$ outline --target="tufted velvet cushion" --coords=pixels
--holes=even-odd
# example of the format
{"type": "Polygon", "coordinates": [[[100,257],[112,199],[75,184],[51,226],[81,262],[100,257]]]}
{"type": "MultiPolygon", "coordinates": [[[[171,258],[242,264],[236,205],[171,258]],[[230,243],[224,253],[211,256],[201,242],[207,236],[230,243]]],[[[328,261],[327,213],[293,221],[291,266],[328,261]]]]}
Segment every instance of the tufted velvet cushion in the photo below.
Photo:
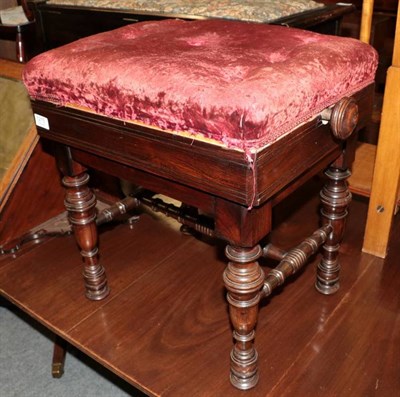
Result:
{"type": "Polygon", "coordinates": [[[373,81],[377,63],[377,54],[371,47],[353,39],[335,37],[279,26],[217,20],[193,21],[165,20],[163,21],[138,23],[115,30],[89,37],[39,55],[27,64],[24,73],[24,81],[32,98],[51,102],[65,106],[78,106],[107,116],[140,123],[178,133],[188,134],[197,139],[208,138],[227,147],[248,151],[253,151],[269,144],[344,96],[354,93],[373,81]]]}

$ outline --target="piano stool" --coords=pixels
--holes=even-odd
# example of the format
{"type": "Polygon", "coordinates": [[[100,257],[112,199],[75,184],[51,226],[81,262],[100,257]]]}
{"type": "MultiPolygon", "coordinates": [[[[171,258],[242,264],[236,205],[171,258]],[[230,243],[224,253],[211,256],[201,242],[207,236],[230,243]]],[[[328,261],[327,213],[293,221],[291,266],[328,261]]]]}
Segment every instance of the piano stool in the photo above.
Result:
{"type": "Polygon", "coordinates": [[[322,247],[315,285],[320,293],[330,295],[339,289],[339,251],[351,196],[346,183],[354,151],[357,130],[365,126],[372,110],[373,83],[377,62],[376,52],[370,46],[353,39],[330,36],[279,26],[217,20],[193,21],[166,20],[139,23],[89,37],[39,55],[28,63],[24,72],[24,80],[31,98],[39,135],[54,142],[66,192],[65,204],[84,263],[84,283],[87,299],[105,300],[110,290],[106,275],[107,263],[101,264],[97,244],[96,199],[89,187],[87,169],[94,168],[141,186],[136,195],[125,200],[132,207],[147,205],[172,217],[198,232],[227,241],[226,256],[229,262],[223,275],[233,330],[234,345],[231,354],[231,382],[237,389],[246,390],[255,387],[259,377],[257,352],[254,343],[260,301],[298,270],[322,247]],[[321,227],[297,246],[287,252],[275,246],[260,244],[271,230],[272,208],[306,181],[325,169],[327,181],[321,193],[321,227]],[[265,275],[257,260],[263,257],[274,258],[280,263],[265,275]],[[164,203],[153,196],[157,193],[164,194],[185,204],[180,208],[164,203]]]}

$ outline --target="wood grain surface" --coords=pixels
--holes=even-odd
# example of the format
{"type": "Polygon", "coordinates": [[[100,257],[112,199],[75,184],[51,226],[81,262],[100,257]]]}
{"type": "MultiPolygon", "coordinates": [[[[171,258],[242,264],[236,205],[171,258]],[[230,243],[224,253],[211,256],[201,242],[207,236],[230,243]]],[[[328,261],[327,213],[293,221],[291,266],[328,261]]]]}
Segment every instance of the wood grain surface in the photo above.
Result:
{"type": "MultiPolygon", "coordinates": [[[[109,226],[100,232],[101,260],[108,274],[112,295],[100,302],[91,302],[84,298],[79,254],[71,237],[50,240],[39,246],[20,252],[19,257],[0,260],[0,292],[36,319],[140,390],[151,396],[320,396],[393,396],[400,388],[399,370],[400,334],[398,287],[400,280],[400,271],[396,262],[400,249],[394,246],[385,262],[360,251],[367,209],[366,202],[354,201],[351,206],[345,237],[341,249],[341,288],[334,296],[319,295],[314,288],[315,269],[318,257],[288,283],[262,304],[256,332],[256,345],[260,355],[260,382],[254,390],[243,392],[235,390],[228,381],[231,332],[222,278],[225,262],[222,244],[213,240],[202,241],[179,233],[177,225],[164,217],[144,214],[131,231],[127,225],[109,226]]],[[[272,242],[286,249],[298,243],[318,225],[317,197],[320,181],[315,180],[280,203],[274,210],[274,230],[271,236],[272,242]]],[[[262,261],[265,270],[274,263],[262,261]]],[[[395,229],[399,231],[400,223],[395,221],[395,229]]]]}

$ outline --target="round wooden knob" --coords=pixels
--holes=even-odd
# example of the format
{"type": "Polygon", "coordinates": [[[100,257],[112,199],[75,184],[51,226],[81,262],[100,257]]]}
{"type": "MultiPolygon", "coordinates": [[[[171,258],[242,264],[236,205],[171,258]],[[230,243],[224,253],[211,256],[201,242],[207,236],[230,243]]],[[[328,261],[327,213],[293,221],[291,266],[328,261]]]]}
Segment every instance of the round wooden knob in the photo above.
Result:
{"type": "Polygon", "coordinates": [[[359,118],[358,106],[356,100],[351,97],[345,97],[335,104],[335,105],[332,109],[328,109],[321,114],[322,118],[329,121],[334,136],[339,139],[344,140],[348,138],[353,132],[357,125],[359,118]]]}

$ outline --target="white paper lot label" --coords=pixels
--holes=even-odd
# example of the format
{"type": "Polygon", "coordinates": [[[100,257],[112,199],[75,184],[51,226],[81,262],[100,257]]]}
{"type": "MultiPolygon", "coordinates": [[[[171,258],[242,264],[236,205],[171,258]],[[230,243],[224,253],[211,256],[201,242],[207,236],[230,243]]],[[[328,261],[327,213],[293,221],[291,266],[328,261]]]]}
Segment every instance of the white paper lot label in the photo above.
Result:
{"type": "Polygon", "coordinates": [[[49,122],[47,118],[41,115],[35,113],[34,115],[35,121],[36,126],[43,128],[47,130],[49,130],[49,122]]]}

